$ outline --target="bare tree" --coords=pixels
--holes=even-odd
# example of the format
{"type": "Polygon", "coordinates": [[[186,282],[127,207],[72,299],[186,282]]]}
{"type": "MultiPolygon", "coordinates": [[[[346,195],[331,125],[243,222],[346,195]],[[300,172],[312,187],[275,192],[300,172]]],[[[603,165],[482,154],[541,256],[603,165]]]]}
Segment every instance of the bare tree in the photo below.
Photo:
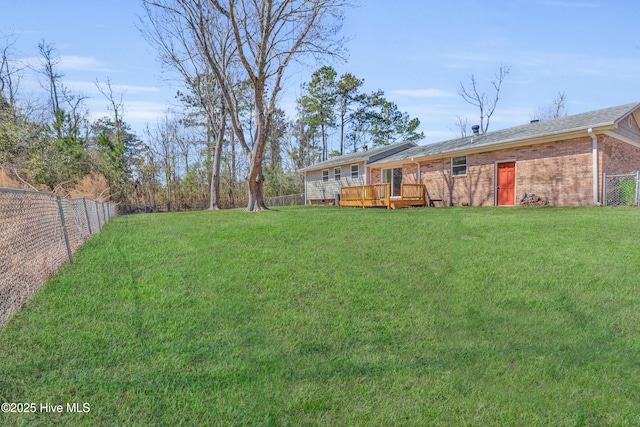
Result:
{"type": "Polygon", "coordinates": [[[4,98],[11,108],[16,108],[16,99],[20,78],[20,74],[23,68],[16,65],[16,62],[11,59],[11,50],[16,42],[16,38],[12,36],[4,37],[5,41],[4,46],[0,48],[0,99],[4,98]]]}
{"type": "Polygon", "coordinates": [[[58,71],[58,66],[60,62],[60,58],[55,55],[55,46],[43,40],[38,44],[38,48],[41,58],[40,64],[42,68],[38,71],[45,76],[47,82],[43,84],[43,88],[49,92],[49,106],[53,119],[53,126],[56,131],[58,138],[68,135],[79,138],[81,126],[85,123],[88,113],[84,106],[84,101],[89,97],[83,94],[70,92],[62,83],[61,80],[64,75],[58,71]],[[64,104],[67,107],[65,112],[64,104]]]}
{"type": "Polygon", "coordinates": [[[480,127],[481,133],[486,133],[489,127],[489,123],[491,118],[494,113],[499,100],[501,86],[504,80],[510,71],[510,66],[501,64],[499,70],[489,82],[493,88],[493,93],[491,96],[479,89],[477,81],[474,74],[469,75],[469,84],[467,87],[460,81],[460,89],[458,93],[465,101],[479,109],[480,127]]]}
{"type": "Polygon", "coordinates": [[[249,189],[248,212],[267,209],[263,199],[263,187],[262,160],[273,117],[277,110],[276,104],[285,70],[292,60],[303,54],[324,55],[336,55],[340,53],[341,42],[333,38],[341,26],[343,6],[348,5],[348,0],[156,0],[143,0],[150,7],[162,9],[171,22],[178,22],[181,31],[190,33],[220,86],[225,105],[229,110],[233,131],[249,162],[248,185],[249,189]],[[231,77],[220,61],[221,49],[216,35],[231,30],[234,56],[252,87],[253,92],[255,133],[250,141],[246,138],[242,128],[235,92],[236,80],[231,77]]]}
{"type": "Polygon", "coordinates": [[[566,106],[567,98],[565,90],[557,93],[557,97],[553,99],[551,105],[544,107],[540,107],[533,117],[537,120],[549,120],[558,118],[563,117],[567,115],[566,106]]]}
{"type": "Polygon", "coordinates": [[[164,181],[166,193],[166,203],[168,212],[169,211],[178,209],[178,201],[176,193],[177,170],[176,165],[178,155],[174,138],[178,124],[175,118],[166,113],[164,118],[158,123],[153,131],[147,128],[147,139],[151,144],[150,148],[155,158],[159,159],[159,165],[160,169],[164,175],[164,181]]]}
{"type": "Polygon", "coordinates": [[[85,127],[88,123],[89,112],[84,103],[89,97],[85,94],[81,93],[76,93],[69,91],[67,87],[61,85],[62,93],[62,99],[61,99],[67,108],[60,110],[64,113],[62,119],[65,133],[70,136],[78,140],[81,140],[81,131],[84,124],[85,127]]]}
{"type": "MultiPolygon", "coordinates": [[[[64,76],[56,70],[60,60],[58,57],[54,56],[55,47],[52,43],[47,43],[44,39],[37,45],[41,56],[41,64],[42,68],[40,71],[47,79],[46,88],[49,93],[49,101],[52,114],[54,118],[58,118],[60,110],[60,98],[59,94],[60,90],[60,79],[64,76]]],[[[59,138],[62,131],[58,130],[59,138]]]]}
{"type": "Polygon", "coordinates": [[[469,126],[467,118],[463,118],[460,116],[456,116],[457,120],[457,121],[454,125],[458,130],[461,139],[468,135],[469,126]]]}
{"type": "MultiPolygon", "coordinates": [[[[177,72],[191,92],[206,115],[208,131],[213,132],[215,145],[212,165],[210,191],[210,210],[218,210],[220,206],[220,172],[221,156],[226,129],[228,110],[221,92],[221,86],[216,77],[215,70],[212,70],[199,41],[199,35],[186,19],[186,0],[168,0],[156,1],[144,0],[143,4],[145,8],[148,25],[144,26],[143,33],[147,39],[158,51],[163,64],[177,72]]],[[[233,70],[233,37],[230,27],[215,26],[216,30],[207,34],[210,38],[209,42],[215,49],[211,48],[220,75],[227,76],[232,80],[233,70]]],[[[203,31],[209,31],[211,23],[200,22],[203,31]]]]}
{"type": "Polygon", "coordinates": [[[113,92],[110,78],[107,78],[104,88],[96,79],[95,85],[98,90],[109,102],[109,110],[111,110],[114,116],[114,122],[116,129],[116,138],[119,143],[122,141],[122,136],[123,114],[124,107],[122,99],[122,93],[117,100],[113,92]]]}

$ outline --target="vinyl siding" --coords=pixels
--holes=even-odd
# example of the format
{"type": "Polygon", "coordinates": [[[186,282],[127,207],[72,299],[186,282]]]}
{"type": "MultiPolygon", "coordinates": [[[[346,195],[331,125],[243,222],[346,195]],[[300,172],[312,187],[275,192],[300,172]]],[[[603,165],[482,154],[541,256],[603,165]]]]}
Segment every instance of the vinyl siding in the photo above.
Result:
{"type": "Polygon", "coordinates": [[[319,200],[334,199],[336,194],[339,194],[341,186],[363,185],[366,181],[364,164],[360,161],[359,166],[359,176],[355,179],[351,179],[351,163],[347,164],[335,165],[328,168],[329,172],[329,179],[326,183],[322,181],[322,170],[315,170],[306,173],[305,185],[306,197],[307,201],[312,200],[319,200]],[[334,180],[334,169],[341,166],[341,180],[334,180]]]}

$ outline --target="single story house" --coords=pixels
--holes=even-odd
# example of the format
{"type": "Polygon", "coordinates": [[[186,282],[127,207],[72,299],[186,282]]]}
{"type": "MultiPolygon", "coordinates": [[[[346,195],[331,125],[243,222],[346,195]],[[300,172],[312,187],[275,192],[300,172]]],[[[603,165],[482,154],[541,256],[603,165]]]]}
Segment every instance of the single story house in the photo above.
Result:
{"type": "MultiPolygon", "coordinates": [[[[515,206],[524,193],[533,194],[552,205],[563,206],[592,206],[601,204],[604,175],[632,173],[640,170],[640,103],[633,103],[545,121],[536,121],[523,125],[481,134],[477,132],[463,138],[408,148],[382,158],[364,163],[366,181],[359,185],[391,183],[392,198],[402,184],[424,184],[426,200],[437,200],[448,206],[515,206]]],[[[314,166],[306,169],[306,176],[316,176],[314,166]]],[[[340,163],[340,156],[331,160],[340,163]]]]}
{"type": "Polygon", "coordinates": [[[369,169],[367,165],[418,145],[410,140],[390,145],[334,157],[327,160],[299,170],[304,176],[305,204],[336,204],[336,197],[340,192],[340,187],[347,186],[363,185],[369,181],[368,175],[369,169]]]}

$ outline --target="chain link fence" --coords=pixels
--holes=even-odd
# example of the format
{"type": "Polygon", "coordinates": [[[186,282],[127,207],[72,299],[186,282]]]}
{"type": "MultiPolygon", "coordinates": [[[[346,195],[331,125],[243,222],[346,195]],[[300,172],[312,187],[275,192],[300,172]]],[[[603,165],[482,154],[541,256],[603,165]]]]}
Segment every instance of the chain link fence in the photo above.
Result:
{"type": "Polygon", "coordinates": [[[0,328],[5,324],[16,310],[20,307],[35,293],[48,277],[66,261],[73,263],[73,253],[93,234],[100,232],[103,225],[116,214],[116,205],[111,203],[103,203],[83,198],[71,199],[63,198],[51,193],[14,189],[0,188],[0,328]]]}
{"type": "Polygon", "coordinates": [[[605,206],[635,206],[640,207],[640,171],[632,174],[616,175],[604,175],[603,180],[604,184],[603,189],[603,198],[605,206]]]}
{"type": "Polygon", "coordinates": [[[302,194],[297,194],[265,198],[265,203],[269,206],[286,206],[301,205],[305,205],[304,193],[300,193],[302,194]]]}

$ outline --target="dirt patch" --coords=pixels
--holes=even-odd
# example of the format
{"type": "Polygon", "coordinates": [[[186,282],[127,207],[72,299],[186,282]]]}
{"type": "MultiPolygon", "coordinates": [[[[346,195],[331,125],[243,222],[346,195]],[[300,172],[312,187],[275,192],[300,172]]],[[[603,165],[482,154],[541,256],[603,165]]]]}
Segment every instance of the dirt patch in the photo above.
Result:
{"type": "Polygon", "coordinates": [[[9,188],[23,188],[23,184],[19,181],[15,179],[10,175],[4,169],[0,169],[0,187],[9,188]]]}
{"type": "Polygon", "coordinates": [[[74,188],[70,190],[69,195],[70,197],[75,198],[84,197],[96,200],[107,200],[109,196],[108,185],[106,178],[99,174],[93,173],[82,178],[74,188]]]}

